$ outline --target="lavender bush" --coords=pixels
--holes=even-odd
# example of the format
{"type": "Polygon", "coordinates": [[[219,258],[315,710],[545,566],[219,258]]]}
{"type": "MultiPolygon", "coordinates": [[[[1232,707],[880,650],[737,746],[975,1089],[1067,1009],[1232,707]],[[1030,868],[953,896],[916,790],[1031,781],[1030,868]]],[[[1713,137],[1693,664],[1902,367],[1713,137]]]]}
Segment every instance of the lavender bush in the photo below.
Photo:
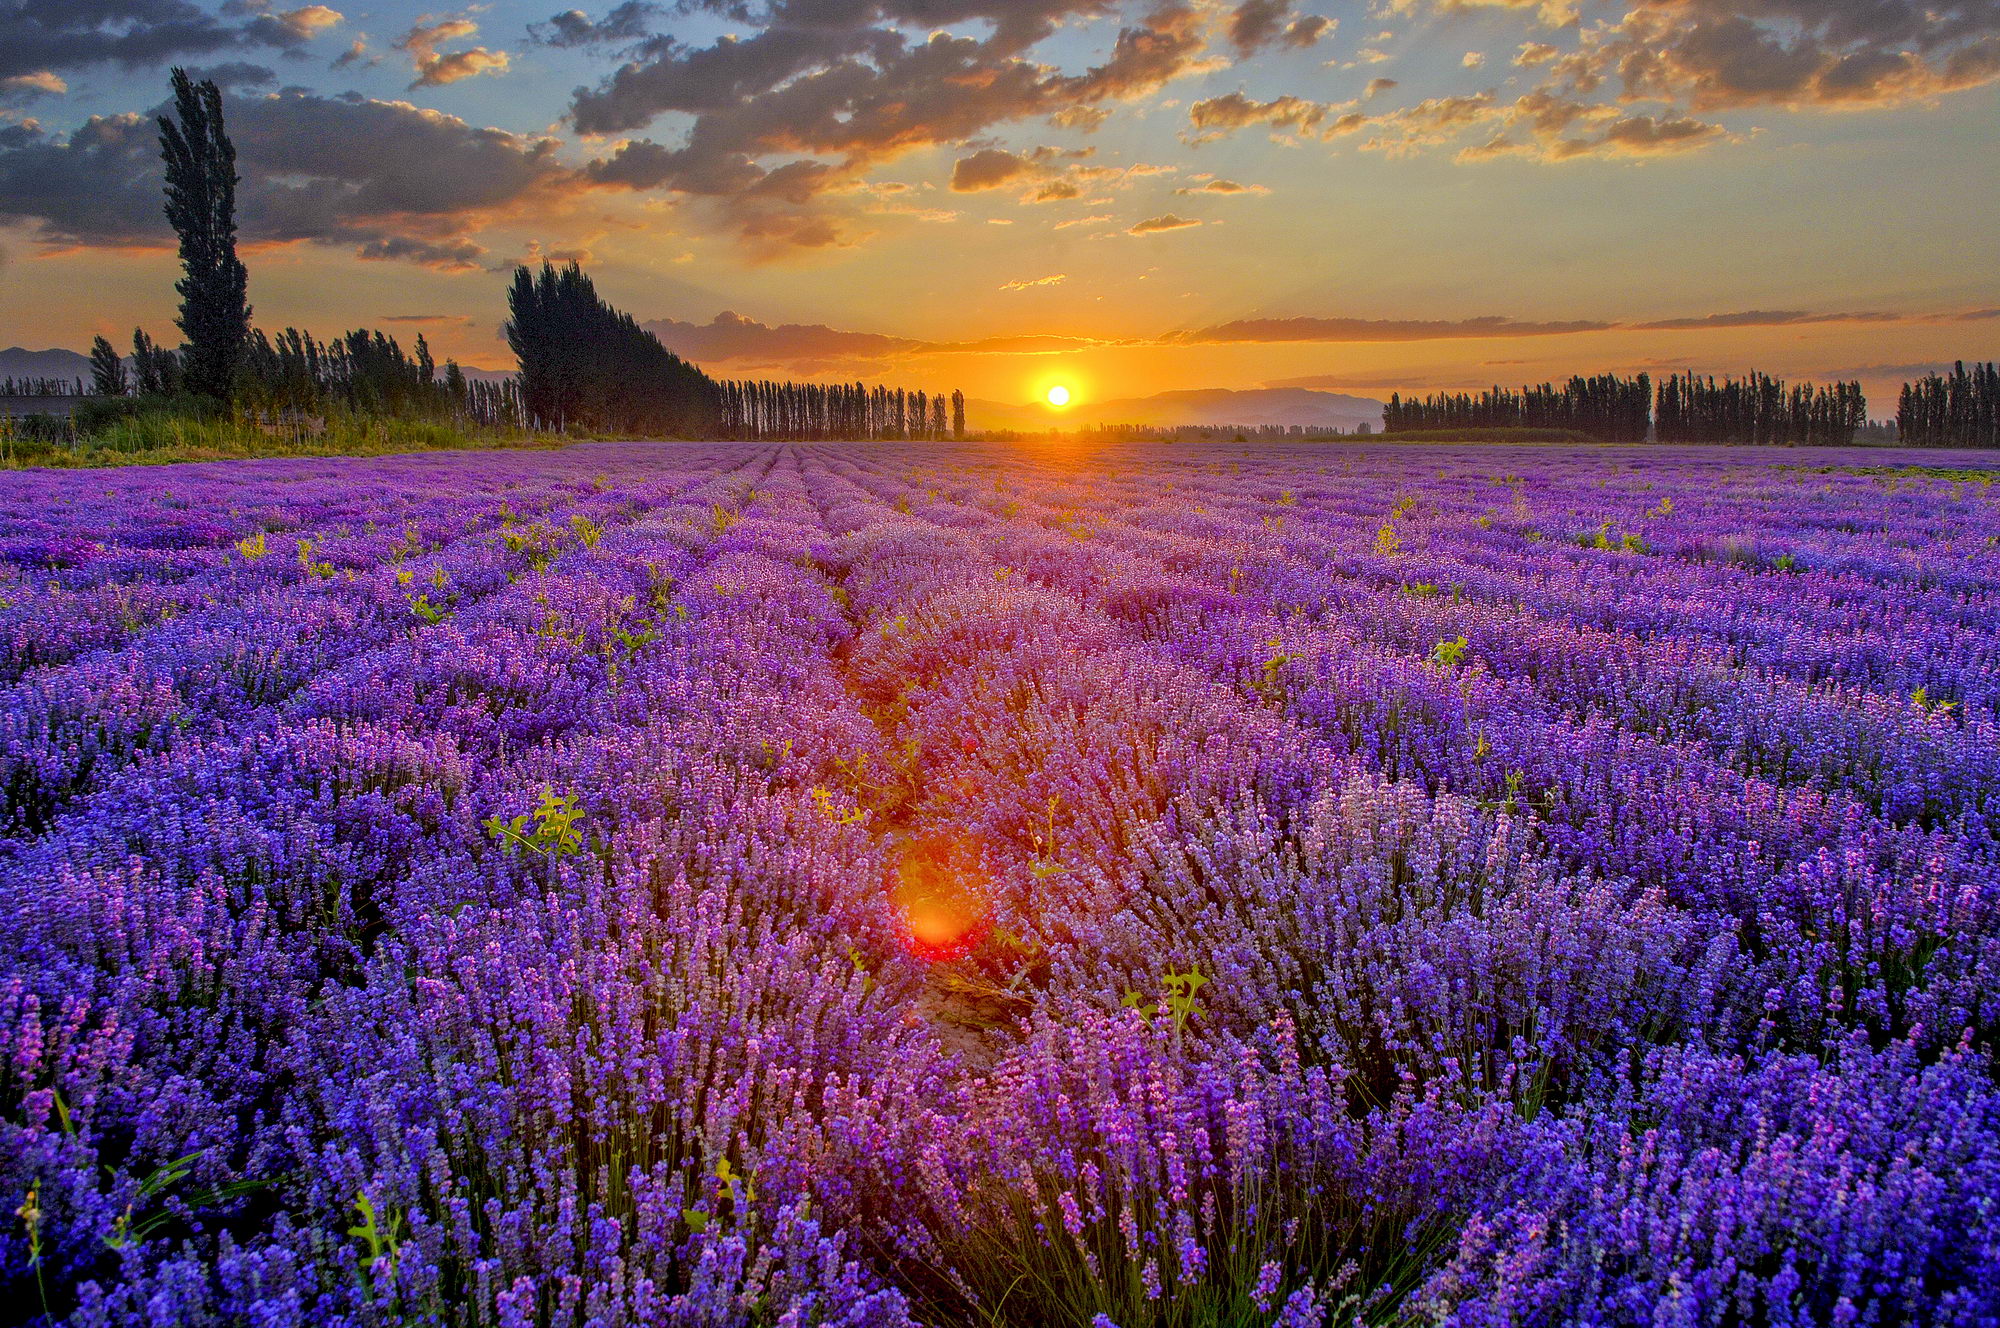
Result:
{"type": "Polygon", "coordinates": [[[2000,1325],[2000,495],[1919,456],[1815,452],[1130,447],[1082,455],[977,447],[604,445],[564,450],[16,475],[0,500],[0,1018],[0,1320],[33,1325],[1073,1325],[2000,1325]]]}

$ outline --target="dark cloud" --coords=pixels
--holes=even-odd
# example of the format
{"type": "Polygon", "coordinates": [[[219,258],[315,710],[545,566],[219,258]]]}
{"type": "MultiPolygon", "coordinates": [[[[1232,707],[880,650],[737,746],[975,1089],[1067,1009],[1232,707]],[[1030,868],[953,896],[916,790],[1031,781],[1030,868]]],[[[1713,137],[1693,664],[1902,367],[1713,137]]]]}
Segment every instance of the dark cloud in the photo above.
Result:
{"type": "MultiPolygon", "coordinates": [[[[668,348],[698,364],[732,363],[742,367],[784,368],[802,372],[826,371],[924,355],[975,354],[1047,355],[1113,344],[1092,339],[1059,335],[1032,335],[991,338],[967,342],[937,342],[882,334],[841,330],[818,324],[767,324],[726,311],[705,324],[666,319],[644,323],[668,348]]],[[[1046,284],[1049,279],[1020,285],[1046,284]]]]}
{"type": "MultiPolygon", "coordinates": [[[[484,251],[467,237],[486,223],[580,186],[580,180],[555,160],[553,141],[523,138],[402,103],[319,96],[289,89],[279,95],[226,98],[225,116],[239,152],[241,235],[250,244],[303,241],[352,245],[365,256],[460,268],[479,261],[484,251]]],[[[0,137],[0,218],[35,225],[45,240],[58,245],[153,246],[172,242],[161,212],[156,126],[150,116],[128,115],[92,118],[64,139],[26,125],[0,137]]]]}
{"type": "Polygon", "coordinates": [[[356,256],[366,261],[406,261],[444,271],[474,271],[483,269],[486,265],[483,261],[488,252],[483,246],[468,240],[425,241],[402,236],[385,236],[365,243],[356,250],[356,256]]]}
{"type": "Polygon", "coordinates": [[[1555,65],[1574,85],[1585,87],[1616,79],[1626,97],[1687,101],[1696,111],[1760,105],[1843,106],[1902,103],[2000,80],[2000,3],[1995,0],[1640,0],[1618,25],[1590,35],[1580,51],[1555,65]]]}
{"type": "Polygon", "coordinates": [[[956,192],[976,192],[1004,187],[1038,171],[1040,166],[1027,156],[996,148],[988,148],[955,162],[950,187],[956,192]]]}
{"type": "Polygon", "coordinates": [[[247,62],[236,61],[210,66],[191,66],[187,71],[192,79],[213,81],[224,91],[272,86],[278,84],[277,72],[267,67],[247,62]]]}
{"type": "Polygon", "coordinates": [[[607,13],[602,20],[594,20],[582,10],[573,9],[554,15],[544,23],[530,25],[530,37],[543,44],[561,48],[581,48],[631,46],[651,37],[650,22],[663,13],[661,6],[646,0],[626,0],[607,13]]]}
{"type": "Polygon", "coordinates": [[[1291,0],[1242,0],[1231,13],[1227,25],[1228,36],[1240,54],[1247,56],[1271,46],[1298,48],[1309,47],[1331,32],[1334,21],[1320,15],[1298,15],[1291,0]]]}
{"type": "Polygon", "coordinates": [[[1274,342],[1407,342],[1436,340],[1565,335],[1611,330],[1616,324],[1595,321],[1529,322],[1491,316],[1458,320],[1386,320],[1310,317],[1244,319],[1174,335],[1168,340],[1186,343],[1274,342]]]}
{"type": "MultiPolygon", "coordinates": [[[[1091,155],[1092,149],[1068,150],[1042,145],[1022,154],[996,148],[983,149],[955,162],[949,187],[955,192],[970,193],[1013,187],[1030,186],[1022,201],[1047,202],[1081,197],[1083,182],[1098,183],[1127,173],[1113,167],[1079,166],[1074,163],[1091,155]]],[[[1150,174],[1153,167],[1132,168],[1150,174]]]]}
{"type": "Polygon", "coordinates": [[[879,334],[836,330],[824,325],[789,324],[770,326],[725,310],[707,324],[662,320],[644,323],[671,350],[695,363],[746,361],[768,364],[788,364],[873,359],[922,349],[925,342],[879,334]]]}
{"type": "Polygon", "coordinates": [[[0,79],[109,64],[132,69],[161,67],[170,61],[257,46],[295,49],[342,20],[339,12],[319,3],[279,12],[264,4],[233,3],[218,16],[186,0],[0,0],[0,79]]]}
{"type": "Polygon", "coordinates": [[[646,138],[623,144],[592,172],[605,185],[673,191],[717,200],[729,222],[748,239],[775,247],[840,243],[841,227],[824,196],[880,163],[911,151],[974,141],[999,124],[1058,116],[1076,125],[1107,103],[1142,96],[1198,66],[1205,46],[1200,13],[1183,0],[1157,0],[1120,28],[1104,61],[1072,74],[1043,63],[1029,53],[1064,21],[1114,13],[1110,0],[777,0],[753,16],[741,7],[697,1],[695,5],[756,23],[756,32],[696,48],[668,34],[649,38],[633,60],[595,88],[580,89],[572,104],[572,122],[585,134],[606,135],[638,131],[669,112],[693,117],[683,142],[669,147],[646,138]],[[974,36],[952,30],[977,25],[974,36]]]}

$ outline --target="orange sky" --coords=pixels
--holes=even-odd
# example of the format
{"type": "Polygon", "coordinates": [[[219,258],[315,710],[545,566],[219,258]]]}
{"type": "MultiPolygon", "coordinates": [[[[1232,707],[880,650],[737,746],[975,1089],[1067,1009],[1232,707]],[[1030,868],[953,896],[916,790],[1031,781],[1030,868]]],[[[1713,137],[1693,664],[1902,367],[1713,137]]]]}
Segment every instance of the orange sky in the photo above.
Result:
{"type": "Polygon", "coordinates": [[[455,15],[395,2],[366,12],[188,2],[211,27],[210,50],[121,66],[73,54],[114,29],[0,32],[0,345],[84,347],[93,334],[171,336],[173,263],[158,234],[148,124],[170,59],[209,64],[224,80],[244,166],[245,228],[258,322],[320,331],[379,325],[481,367],[507,364],[499,334],[506,267],[543,256],[584,256],[604,294],[718,374],[865,379],[1021,402],[1061,379],[1085,402],[1190,387],[1310,386],[1371,395],[1641,370],[1863,378],[1882,416],[1902,379],[1937,363],[2000,355],[2000,249],[1991,216],[2000,141],[2000,19],[1977,4],[1777,0],[1486,0],[1051,0],[752,4],[747,17],[630,2],[561,16],[512,0],[455,15]],[[916,15],[959,16],[933,32],[916,15]]]}

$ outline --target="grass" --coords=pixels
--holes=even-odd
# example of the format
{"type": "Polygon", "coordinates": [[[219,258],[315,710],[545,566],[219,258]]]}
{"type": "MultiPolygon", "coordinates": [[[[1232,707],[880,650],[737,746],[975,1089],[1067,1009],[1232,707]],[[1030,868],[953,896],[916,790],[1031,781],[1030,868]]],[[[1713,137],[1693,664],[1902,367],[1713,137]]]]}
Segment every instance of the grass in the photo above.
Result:
{"type": "Polygon", "coordinates": [[[1863,477],[1878,477],[1924,479],[1941,479],[1987,485],[2000,478],[2000,460],[1992,467],[1959,467],[1914,465],[1900,466],[1871,466],[1786,467],[1785,469],[1814,474],[1839,474],[1863,477]]]}
{"type": "Polygon", "coordinates": [[[327,418],[324,430],[314,435],[274,436],[250,421],[224,416],[209,418],[181,411],[152,410],[112,419],[70,441],[44,423],[23,429],[19,422],[0,421],[0,469],[51,468],[88,468],[273,457],[372,456],[423,451],[562,446],[573,440],[550,435],[464,426],[454,422],[375,416],[338,416],[327,418]]]}

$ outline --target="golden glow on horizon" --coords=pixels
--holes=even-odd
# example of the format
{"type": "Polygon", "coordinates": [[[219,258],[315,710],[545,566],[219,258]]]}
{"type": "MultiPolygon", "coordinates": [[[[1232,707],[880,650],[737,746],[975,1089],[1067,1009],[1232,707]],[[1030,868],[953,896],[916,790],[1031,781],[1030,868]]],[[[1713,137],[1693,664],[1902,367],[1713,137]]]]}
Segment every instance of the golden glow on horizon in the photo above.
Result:
{"type": "Polygon", "coordinates": [[[1072,392],[1068,386],[1061,384],[1055,384],[1048,388],[1046,395],[1046,399],[1049,405],[1058,409],[1064,408],[1071,404],[1072,398],[1072,392]]]}

